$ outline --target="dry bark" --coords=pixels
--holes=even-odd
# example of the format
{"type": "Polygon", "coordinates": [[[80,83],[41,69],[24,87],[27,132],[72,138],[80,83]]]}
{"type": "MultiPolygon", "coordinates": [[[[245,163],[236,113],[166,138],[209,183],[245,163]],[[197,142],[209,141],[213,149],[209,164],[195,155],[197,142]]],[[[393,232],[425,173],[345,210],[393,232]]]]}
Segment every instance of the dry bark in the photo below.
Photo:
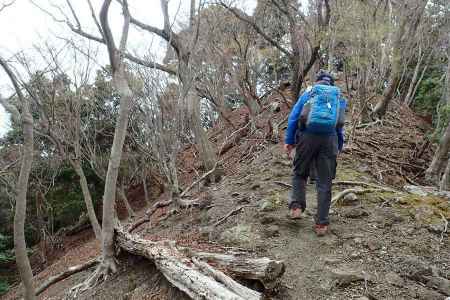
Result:
{"type": "Polygon", "coordinates": [[[79,160],[69,160],[72,165],[79,178],[79,182],[82,190],[83,196],[86,206],[89,218],[91,224],[97,240],[101,242],[101,229],[100,225],[96,216],[91,194],[89,190],[88,183],[81,165],[79,160]]]}
{"type": "Polygon", "coordinates": [[[143,256],[153,261],[157,267],[167,279],[170,282],[193,299],[209,299],[213,300],[222,299],[241,299],[243,300],[262,299],[262,295],[243,286],[221,272],[213,269],[208,265],[202,263],[200,268],[195,260],[189,260],[176,249],[174,245],[169,242],[154,242],[136,237],[128,233],[121,228],[116,228],[116,240],[120,248],[132,254],[143,256]]]}
{"type": "Polygon", "coordinates": [[[32,300],[36,299],[33,284],[33,275],[29,259],[27,254],[25,238],[24,227],[26,216],[26,210],[28,186],[29,178],[31,171],[33,160],[34,143],[33,120],[30,110],[30,106],[28,101],[23,95],[18,80],[6,61],[0,58],[0,64],[6,72],[12,83],[19,99],[21,106],[21,119],[23,134],[23,146],[21,156],[21,166],[18,180],[16,184],[16,191],[14,223],[14,247],[17,267],[24,287],[26,300],[32,300]]]}

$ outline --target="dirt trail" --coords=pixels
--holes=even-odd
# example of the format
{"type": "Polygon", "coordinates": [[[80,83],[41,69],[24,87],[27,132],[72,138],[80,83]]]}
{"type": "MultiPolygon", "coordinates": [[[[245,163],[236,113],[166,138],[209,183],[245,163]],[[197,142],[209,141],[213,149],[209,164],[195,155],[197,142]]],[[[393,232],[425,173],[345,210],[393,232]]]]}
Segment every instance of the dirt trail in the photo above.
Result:
{"type": "MultiPolygon", "coordinates": [[[[278,181],[290,183],[291,166],[289,161],[284,158],[279,145],[275,145],[241,170],[237,176],[227,178],[214,192],[215,206],[208,213],[209,219],[215,220],[238,205],[254,205],[244,208],[241,214],[230,217],[226,223],[209,232],[210,237],[221,242],[253,249],[262,254],[286,261],[287,270],[283,280],[284,287],[274,299],[359,299],[424,299],[443,299],[450,295],[450,247],[448,235],[439,233],[439,214],[444,212],[449,219],[449,200],[441,199],[432,201],[420,200],[421,204],[416,207],[417,199],[408,194],[370,194],[331,210],[331,234],[322,238],[316,237],[313,231],[313,218],[316,208],[315,187],[309,186],[307,192],[307,213],[304,219],[297,221],[290,220],[286,217],[287,211],[286,205],[289,189],[273,182],[278,181]],[[437,222],[433,228],[426,222],[420,224],[420,218],[437,222]]],[[[357,171],[358,165],[354,162],[340,161],[337,180],[369,181],[370,176],[357,171]]]]}

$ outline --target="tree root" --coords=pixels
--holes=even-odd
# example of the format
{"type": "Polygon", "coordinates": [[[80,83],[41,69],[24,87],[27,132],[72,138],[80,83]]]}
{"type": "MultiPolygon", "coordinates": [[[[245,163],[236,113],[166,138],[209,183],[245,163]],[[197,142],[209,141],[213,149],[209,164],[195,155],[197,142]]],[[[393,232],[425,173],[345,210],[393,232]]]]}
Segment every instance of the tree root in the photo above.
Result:
{"type": "Polygon", "coordinates": [[[84,292],[97,286],[101,282],[105,280],[112,274],[117,272],[117,263],[114,257],[113,259],[107,261],[103,260],[93,273],[83,282],[71,288],[65,298],[66,300],[73,299],[77,299],[80,294],[84,292]]]}
{"type": "Polygon", "coordinates": [[[38,288],[37,288],[35,292],[37,296],[38,295],[42,293],[47,289],[54,284],[67,278],[75,274],[83,271],[90,268],[90,267],[94,266],[99,263],[98,259],[94,259],[87,262],[83,264],[74,266],[69,268],[65,271],[57,275],[51,277],[46,281],[38,288]]]}
{"type": "Polygon", "coordinates": [[[362,194],[374,192],[378,192],[385,191],[384,189],[379,189],[373,188],[369,189],[347,189],[339,193],[331,199],[331,206],[334,206],[338,201],[342,199],[348,194],[353,193],[359,195],[357,194],[362,194]]]}
{"type": "Polygon", "coordinates": [[[227,214],[216,221],[213,225],[213,227],[216,227],[223,223],[227,219],[231,216],[235,214],[241,210],[246,207],[254,207],[254,205],[243,205],[231,211],[227,214]]]}

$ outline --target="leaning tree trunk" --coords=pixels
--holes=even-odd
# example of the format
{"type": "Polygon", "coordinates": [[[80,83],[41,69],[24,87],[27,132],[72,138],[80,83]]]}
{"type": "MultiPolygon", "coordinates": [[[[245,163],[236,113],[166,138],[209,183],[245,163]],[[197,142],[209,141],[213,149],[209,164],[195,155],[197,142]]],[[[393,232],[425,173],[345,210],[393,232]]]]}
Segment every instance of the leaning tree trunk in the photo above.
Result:
{"type": "Polygon", "coordinates": [[[89,218],[91,224],[97,240],[101,242],[101,233],[102,231],[96,215],[93,203],[91,194],[89,190],[88,183],[85,175],[79,160],[69,160],[72,165],[79,178],[79,182],[82,190],[84,200],[89,218]]]}
{"type": "MultiPolygon", "coordinates": [[[[33,123],[33,118],[31,114],[28,100],[23,95],[16,77],[6,62],[0,57],[0,64],[3,68],[13,84],[14,88],[22,106],[21,118],[23,133],[23,138],[24,142],[22,150],[22,157],[20,173],[16,184],[15,199],[14,232],[14,247],[17,267],[24,287],[26,300],[32,300],[36,299],[33,283],[33,275],[29,259],[27,254],[24,227],[26,216],[26,211],[28,184],[33,161],[33,153],[34,149],[33,144],[34,140],[33,123]]],[[[11,111],[13,117],[18,118],[18,110],[11,111]]],[[[8,109],[9,105],[4,107],[8,109]]]]}
{"type": "Polygon", "coordinates": [[[435,153],[432,161],[429,167],[426,171],[426,175],[429,180],[435,183],[439,183],[439,177],[441,173],[444,166],[448,159],[448,154],[450,146],[450,121],[446,129],[444,134],[441,139],[438,147],[435,153]]]}

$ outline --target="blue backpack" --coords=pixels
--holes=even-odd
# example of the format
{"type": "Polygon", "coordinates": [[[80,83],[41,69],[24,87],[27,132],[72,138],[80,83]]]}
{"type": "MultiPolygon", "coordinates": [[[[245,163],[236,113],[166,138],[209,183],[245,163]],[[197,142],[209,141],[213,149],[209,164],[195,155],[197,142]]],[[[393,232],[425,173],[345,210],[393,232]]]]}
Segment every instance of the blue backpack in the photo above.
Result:
{"type": "Polygon", "coordinates": [[[300,120],[306,127],[307,131],[315,133],[331,133],[335,132],[337,126],[342,126],[344,116],[340,110],[340,89],[334,86],[324,85],[319,84],[314,86],[310,92],[310,99],[305,104],[301,113],[300,120]]]}

